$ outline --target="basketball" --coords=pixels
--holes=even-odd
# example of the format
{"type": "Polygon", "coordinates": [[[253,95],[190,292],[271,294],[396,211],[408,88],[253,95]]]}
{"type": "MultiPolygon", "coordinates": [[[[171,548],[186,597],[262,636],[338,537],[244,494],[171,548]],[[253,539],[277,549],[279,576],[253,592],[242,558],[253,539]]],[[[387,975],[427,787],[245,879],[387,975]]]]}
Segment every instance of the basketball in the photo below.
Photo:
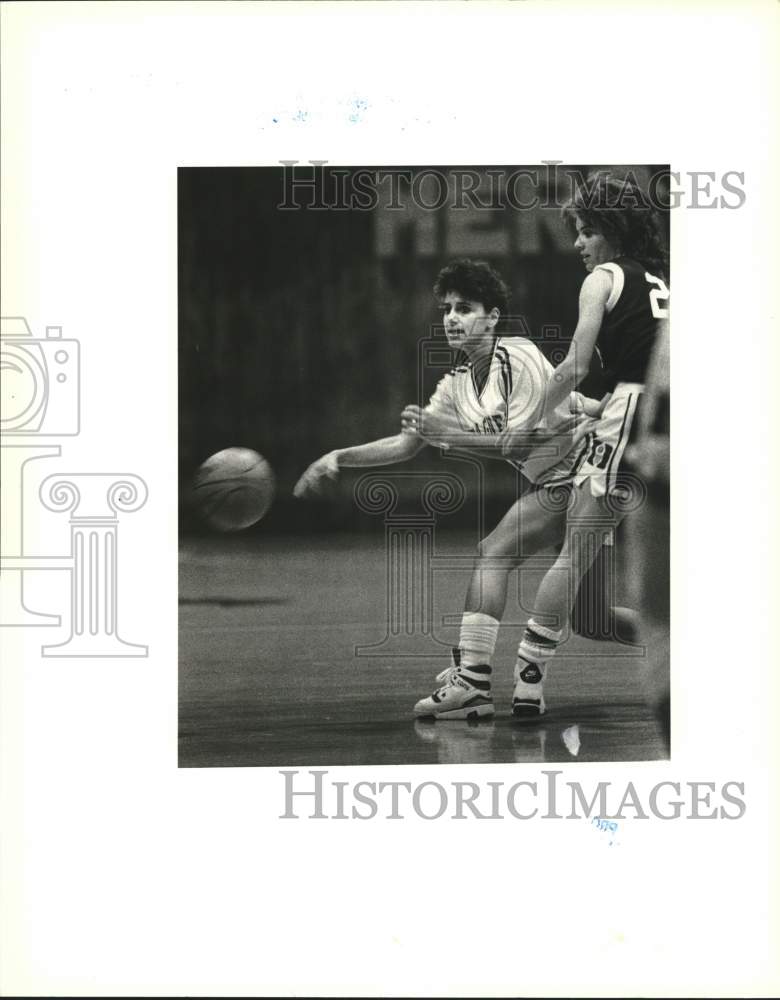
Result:
{"type": "Polygon", "coordinates": [[[275,490],[275,477],[271,466],[261,455],[250,449],[234,447],[222,450],[206,460],[197,471],[193,486],[193,499],[200,516],[211,526],[221,531],[237,531],[248,527],[260,520],[268,511],[273,501],[275,490]]]}

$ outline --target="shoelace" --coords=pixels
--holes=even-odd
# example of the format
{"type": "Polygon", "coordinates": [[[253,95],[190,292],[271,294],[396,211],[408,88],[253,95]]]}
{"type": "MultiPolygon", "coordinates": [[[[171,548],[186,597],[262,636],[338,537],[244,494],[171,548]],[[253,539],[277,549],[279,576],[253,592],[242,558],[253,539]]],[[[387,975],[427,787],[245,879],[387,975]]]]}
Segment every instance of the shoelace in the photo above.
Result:
{"type": "Polygon", "coordinates": [[[436,676],[436,682],[444,682],[439,690],[443,690],[448,686],[455,685],[463,687],[467,687],[466,682],[460,677],[460,668],[456,666],[450,666],[436,676]]]}

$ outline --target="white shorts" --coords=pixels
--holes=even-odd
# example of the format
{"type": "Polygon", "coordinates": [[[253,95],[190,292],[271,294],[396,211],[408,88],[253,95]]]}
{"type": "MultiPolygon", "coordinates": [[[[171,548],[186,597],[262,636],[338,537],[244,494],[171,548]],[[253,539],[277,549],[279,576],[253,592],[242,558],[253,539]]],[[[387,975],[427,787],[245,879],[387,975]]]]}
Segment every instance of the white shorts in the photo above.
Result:
{"type": "Polygon", "coordinates": [[[573,464],[572,477],[573,484],[578,488],[588,482],[593,497],[609,495],[620,488],[620,474],[624,453],[630,437],[639,399],[645,388],[641,383],[618,383],[603,412],[586,435],[581,445],[580,450],[573,464]]]}

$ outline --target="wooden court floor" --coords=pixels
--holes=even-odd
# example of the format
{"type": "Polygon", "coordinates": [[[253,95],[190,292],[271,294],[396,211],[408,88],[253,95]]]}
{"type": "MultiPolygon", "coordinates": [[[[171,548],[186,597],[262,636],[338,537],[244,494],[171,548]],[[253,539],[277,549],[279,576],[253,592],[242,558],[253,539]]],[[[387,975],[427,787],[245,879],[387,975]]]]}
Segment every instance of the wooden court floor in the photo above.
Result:
{"type": "Polygon", "coordinates": [[[388,627],[387,559],[383,535],[348,535],[288,538],[247,535],[183,539],[180,550],[179,668],[179,764],[185,767],[607,761],[663,760],[669,753],[647,696],[653,680],[653,651],[573,637],[564,644],[552,665],[545,687],[548,712],[540,721],[519,723],[510,716],[514,652],[527,616],[521,605],[532,599],[542,568],[525,572],[519,586],[513,583],[494,661],[495,719],[476,723],[415,721],[411,709],[417,699],[433,691],[435,674],[449,665],[448,646],[457,642],[457,623],[469,574],[472,540],[456,532],[438,538],[429,594],[431,629],[408,614],[400,637],[388,627]]]}

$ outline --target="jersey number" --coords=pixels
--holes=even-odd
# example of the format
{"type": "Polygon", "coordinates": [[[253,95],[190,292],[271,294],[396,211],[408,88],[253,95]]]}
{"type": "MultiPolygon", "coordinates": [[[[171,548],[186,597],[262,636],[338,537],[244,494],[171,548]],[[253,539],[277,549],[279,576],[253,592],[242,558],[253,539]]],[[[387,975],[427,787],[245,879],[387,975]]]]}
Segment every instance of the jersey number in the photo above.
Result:
{"type": "Polygon", "coordinates": [[[664,319],[669,317],[669,311],[667,307],[661,304],[668,301],[670,294],[669,290],[663,280],[652,275],[648,272],[645,272],[645,277],[647,282],[652,285],[657,286],[650,291],[649,295],[652,314],[655,319],[664,319]]]}
{"type": "Polygon", "coordinates": [[[613,446],[605,442],[601,442],[594,436],[591,441],[586,457],[586,461],[594,467],[600,469],[605,469],[611,457],[614,450],[613,446]]]}

